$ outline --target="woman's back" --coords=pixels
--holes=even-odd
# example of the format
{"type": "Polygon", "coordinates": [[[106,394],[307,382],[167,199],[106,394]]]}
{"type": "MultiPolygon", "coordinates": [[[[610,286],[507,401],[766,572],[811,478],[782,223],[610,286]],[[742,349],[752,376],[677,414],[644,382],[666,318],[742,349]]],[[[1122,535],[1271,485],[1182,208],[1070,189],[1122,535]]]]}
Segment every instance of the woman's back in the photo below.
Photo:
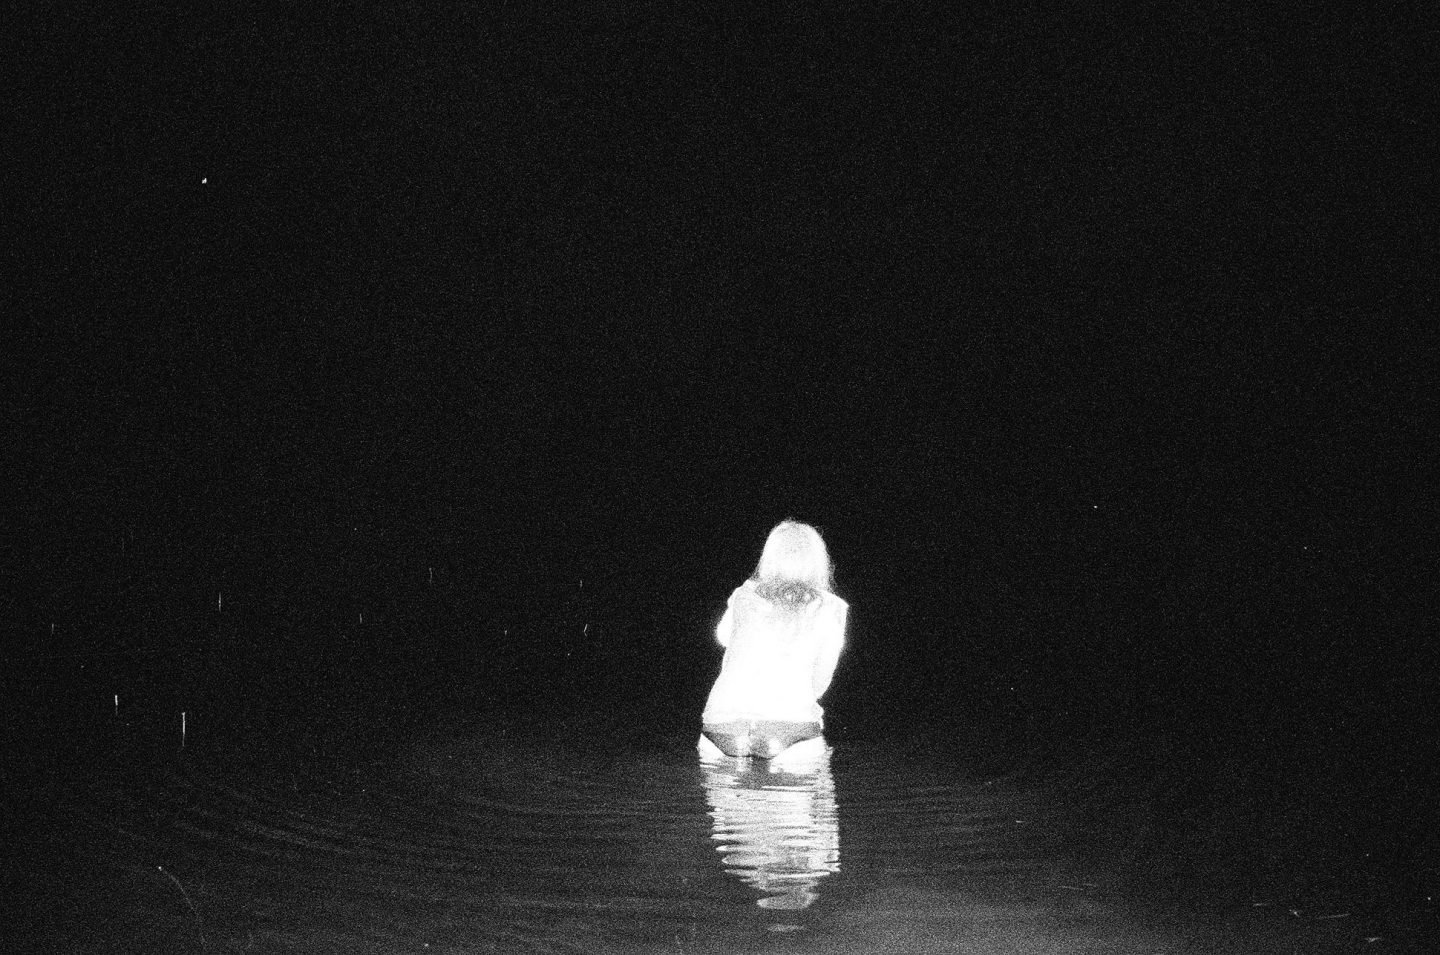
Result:
{"type": "Polygon", "coordinates": [[[771,590],[751,579],[733,592],[717,632],[717,640],[727,648],[722,668],[705,708],[704,720],[709,724],[737,720],[785,720],[819,722],[823,712],[817,700],[828,686],[842,646],[848,604],[833,593],[771,590]]]}

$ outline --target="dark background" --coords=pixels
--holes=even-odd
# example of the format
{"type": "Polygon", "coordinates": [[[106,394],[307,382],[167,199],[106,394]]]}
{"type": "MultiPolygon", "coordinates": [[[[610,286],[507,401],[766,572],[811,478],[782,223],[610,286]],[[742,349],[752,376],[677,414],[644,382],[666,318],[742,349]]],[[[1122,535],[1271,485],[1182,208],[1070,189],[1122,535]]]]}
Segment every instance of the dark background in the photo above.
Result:
{"type": "Polygon", "coordinates": [[[837,736],[991,728],[1038,748],[1146,739],[1183,763],[1211,767],[1238,752],[1309,791],[1338,792],[1396,833],[1423,830],[1433,781],[1434,365],[1419,333],[1433,311],[1432,169],[1421,159],[1424,31],[1405,5],[1376,5],[1359,20],[1310,13],[1282,21],[1212,9],[1114,18],[1009,3],[954,12],[679,14],[641,4],[539,15],[524,5],[445,3],[268,16],[232,10],[139,15],[103,5],[32,5],[8,41],[23,78],[7,92],[12,171],[7,175],[6,582],[0,597],[12,733],[58,715],[108,717],[114,691],[157,713],[195,713],[195,731],[300,710],[379,733],[386,706],[592,720],[613,712],[662,714],[669,732],[691,734],[719,659],[709,631],[775,521],[794,516],[823,530],[852,610],[850,644],[826,707],[837,736]]]}

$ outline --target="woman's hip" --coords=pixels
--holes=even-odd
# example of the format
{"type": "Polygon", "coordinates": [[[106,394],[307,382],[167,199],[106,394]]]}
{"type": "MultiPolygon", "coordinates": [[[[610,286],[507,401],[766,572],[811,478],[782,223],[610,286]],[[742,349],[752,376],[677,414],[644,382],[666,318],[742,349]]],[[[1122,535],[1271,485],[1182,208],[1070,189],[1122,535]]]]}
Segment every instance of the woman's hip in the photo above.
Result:
{"type": "Polygon", "coordinates": [[[727,756],[754,756],[769,758],[779,754],[793,744],[820,736],[824,728],[819,721],[786,721],[741,719],[718,722],[705,722],[701,730],[727,756]]]}

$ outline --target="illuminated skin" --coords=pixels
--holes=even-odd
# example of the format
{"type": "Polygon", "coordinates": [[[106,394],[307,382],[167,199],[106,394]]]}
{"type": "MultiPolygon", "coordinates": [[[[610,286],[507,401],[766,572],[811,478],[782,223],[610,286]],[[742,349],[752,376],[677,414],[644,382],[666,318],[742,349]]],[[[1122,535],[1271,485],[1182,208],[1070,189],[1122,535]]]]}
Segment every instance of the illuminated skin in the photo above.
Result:
{"type": "MultiPolygon", "coordinates": [[[[770,768],[775,771],[792,772],[813,772],[829,753],[829,746],[822,735],[793,744],[784,750],[777,756],[769,760],[770,768]]],[[[714,764],[729,758],[710,740],[702,734],[699,739],[698,748],[702,763],[714,764]]]]}
{"type": "MultiPolygon", "coordinates": [[[[829,590],[830,566],[823,542],[812,528],[786,521],[771,533],[755,579],[748,580],[732,593],[715,635],[726,651],[721,670],[707,701],[702,721],[708,726],[754,721],[821,725],[824,713],[818,701],[829,687],[843,646],[849,604],[829,590]],[[801,595],[789,601],[776,594],[790,588],[801,595]]],[[[797,750],[802,754],[824,745],[823,738],[804,740],[786,748],[783,740],[742,735],[735,738],[741,752],[767,758],[797,750]]],[[[703,734],[698,745],[703,757],[714,758],[722,751],[703,734]]]]}
{"type": "Polygon", "coordinates": [[[704,723],[722,723],[740,720],[819,722],[824,714],[818,701],[829,686],[842,648],[848,606],[841,598],[828,592],[798,612],[779,608],[757,594],[755,581],[747,581],[733,593],[716,633],[717,640],[726,650],[722,668],[705,706],[704,723]]]}

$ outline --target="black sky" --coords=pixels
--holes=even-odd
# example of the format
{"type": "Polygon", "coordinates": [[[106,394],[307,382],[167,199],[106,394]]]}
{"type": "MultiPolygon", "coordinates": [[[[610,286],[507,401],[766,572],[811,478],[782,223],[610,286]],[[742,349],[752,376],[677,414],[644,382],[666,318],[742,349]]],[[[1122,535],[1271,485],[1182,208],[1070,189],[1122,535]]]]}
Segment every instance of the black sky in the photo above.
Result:
{"type": "Polygon", "coordinates": [[[820,524],[858,615],[895,669],[964,653],[1012,674],[1232,670],[1240,659],[1280,674],[1294,662],[1318,693],[1347,678],[1384,689],[1428,660],[1416,635],[1432,614],[1433,358],[1419,346],[1435,257],[1422,146],[1423,31],[1403,4],[1350,20],[1312,13],[1285,20],[1199,9],[1115,18],[1008,3],[991,10],[687,15],[635,4],[548,16],[518,5],[448,3],[265,17],[239,10],[127,13],[102,5],[37,10],[14,33],[23,80],[8,96],[19,161],[8,191],[14,371],[6,404],[16,502],[14,620],[32,633],[65,607],[115,607],[115,591],[171,608],[231,585],[293,606],[364,588],[399,590],[437,564],[478,619],[502,599],[478,582],[596,577],[682,619],[702,619],[748,569],[767,527],[788,515],[820,524]]]}

